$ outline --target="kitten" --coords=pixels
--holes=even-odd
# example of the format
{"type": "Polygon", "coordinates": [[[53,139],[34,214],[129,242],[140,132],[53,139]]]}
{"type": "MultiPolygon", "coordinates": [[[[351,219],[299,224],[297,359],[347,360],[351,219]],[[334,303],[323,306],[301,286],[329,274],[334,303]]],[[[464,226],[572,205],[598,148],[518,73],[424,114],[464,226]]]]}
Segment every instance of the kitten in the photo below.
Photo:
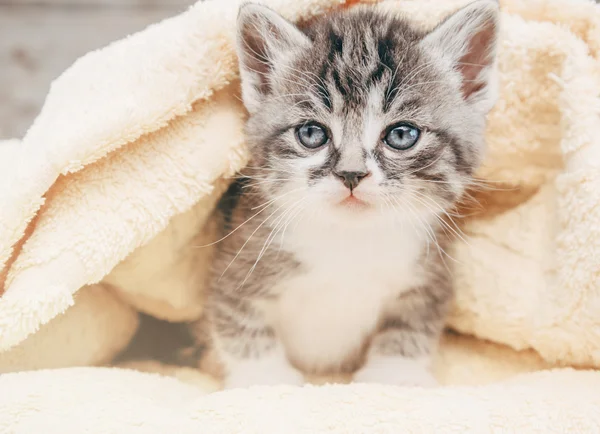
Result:
{"type": "Polygon", "coordinates": [[[495,101],[495,49],[499,14],[496,0],[477,0],[456,12],[428,33],[403,18],[366,8],[356,8],[320,18],[299,28],[266,7],[247,3],[239,12],[237,37],[244,103],[248,111],[247,136],[252,156],[247,175],[236,182],[222,200],[224,236],[219,245],[206,309],[211,341],[225,367],[225,387],[239,387],[257,384],[303,384],[303,373],[354,372],[354,381],[407,385],[435,385],[429,364],[444,324],[444,317],[453,293],[442,255],[445,247],[443,215],[461,196],[483,156],[485,117],[495,101]]]}

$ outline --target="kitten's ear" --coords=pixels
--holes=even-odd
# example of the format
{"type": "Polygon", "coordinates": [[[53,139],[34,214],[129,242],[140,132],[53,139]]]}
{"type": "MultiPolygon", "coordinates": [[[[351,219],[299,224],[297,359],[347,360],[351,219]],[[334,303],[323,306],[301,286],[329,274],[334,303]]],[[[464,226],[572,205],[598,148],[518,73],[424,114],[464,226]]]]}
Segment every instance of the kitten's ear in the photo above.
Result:
{"type": "Polygon", "coordinates": [[[437,57],[448,61],[453,69],[459,71],[462,77],[461,91],[465,100],[476,105],[486,112],[491,109],[497,99],[496,74],[496,50],[499,22],[499,8],[497,0],[479,0],[471,3],[456,12],[440,24],[420,42],[426,50],[433,53],[437,57]]]}
{"type": "Polygon", "coordinates": [[[287,57],[299,48],[306,46],[310,43],[308,37],[294,25],[267,7],[251,3],[247,3],[240,8],[237,23],[237,51],[239,59],[243,101],[250,113],[257,110],[265,95],[270,92],[273,82],[273,71],[276,67],[285,63],[287,57]]]}

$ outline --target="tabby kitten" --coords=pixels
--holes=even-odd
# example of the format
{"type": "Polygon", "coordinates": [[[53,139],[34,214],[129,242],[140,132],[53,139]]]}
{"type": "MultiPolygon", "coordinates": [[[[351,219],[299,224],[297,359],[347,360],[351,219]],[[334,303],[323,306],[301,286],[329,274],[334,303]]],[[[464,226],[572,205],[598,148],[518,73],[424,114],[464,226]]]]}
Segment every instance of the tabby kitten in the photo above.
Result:
{"type": "Polygon", "coordinates": [[[252,158],[246,174],[233,185],[222,201],[224,237],[219,243],[207,308],[211,342],[224,364],[226,388],[262,384],[303,384],[303,373],[353,372],[355,381],[424,386],[436,384],[429,367],[453,292],[442,256],[444,247],[442,216],[460,197],[483,156],[485,117],[495,101],[494,65],[499,12],[496,0],[478,0],[457,11],[431,31],[425,33],[405,18],[367,8],[355,8],[320,18],[299,28],[266,7],[247,3],[239,12],[237,37],[244,103],[248,111],[247,136],[252,158]]]}

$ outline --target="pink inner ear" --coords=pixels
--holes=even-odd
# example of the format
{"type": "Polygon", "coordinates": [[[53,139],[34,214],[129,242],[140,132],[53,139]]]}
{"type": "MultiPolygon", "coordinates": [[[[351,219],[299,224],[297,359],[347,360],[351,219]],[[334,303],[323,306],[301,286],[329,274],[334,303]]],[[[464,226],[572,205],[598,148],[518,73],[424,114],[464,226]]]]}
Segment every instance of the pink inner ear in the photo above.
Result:
{"type": "Polygon", "coordinates": [[[481,72],[490,65],[492,58],[491,47],[493,46],[495,35],[495,30],[493,21],[489,21],[470,39],[467,53],[460,59],[459,70],[463,77],[463,81],[462,90],[464,98],[467,99],[473,94],[483,89],[486,85],[486,77],[481,76],[481,72]]]}
{"type": "Polygon", "coordinates": [[[243,30],[243,49],[245,53],[243,57],[244,67],[256,75],[257,80],[256,85],[259,92],[264,94],[269,91],[268,75],[272,66],[269,61],[266,42],[264,34],[261,29],[257,27],[256,23],[249,23],[243,30]]]}

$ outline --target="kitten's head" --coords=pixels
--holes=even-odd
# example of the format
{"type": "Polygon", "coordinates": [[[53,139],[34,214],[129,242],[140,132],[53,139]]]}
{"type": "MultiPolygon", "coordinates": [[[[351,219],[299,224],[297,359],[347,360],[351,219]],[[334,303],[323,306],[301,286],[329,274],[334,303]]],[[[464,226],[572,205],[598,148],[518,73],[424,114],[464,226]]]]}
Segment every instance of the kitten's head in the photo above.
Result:
{"type": "Polygon", "coordinates": [[[252,170],[260,175],[258,185],[268,197],[283,206],[302,200],[306,206],[364,215],[365,210],[375,209],[393,212],[396,206],[412,212],[440,212],[458,199],[481,160],[484,146],[485,117],[495,102],[495,48],[498,24],[498,6],[495,0],[478,0],[454,13],[430,32],[423,32],[405,19],[371,9],[357,8],[327,16],[299,28],[266,7],[250,4],[243,6],[238,17],[238,41],[243,100],[250,114],[247,130],[252,156],[252,170]]]}

